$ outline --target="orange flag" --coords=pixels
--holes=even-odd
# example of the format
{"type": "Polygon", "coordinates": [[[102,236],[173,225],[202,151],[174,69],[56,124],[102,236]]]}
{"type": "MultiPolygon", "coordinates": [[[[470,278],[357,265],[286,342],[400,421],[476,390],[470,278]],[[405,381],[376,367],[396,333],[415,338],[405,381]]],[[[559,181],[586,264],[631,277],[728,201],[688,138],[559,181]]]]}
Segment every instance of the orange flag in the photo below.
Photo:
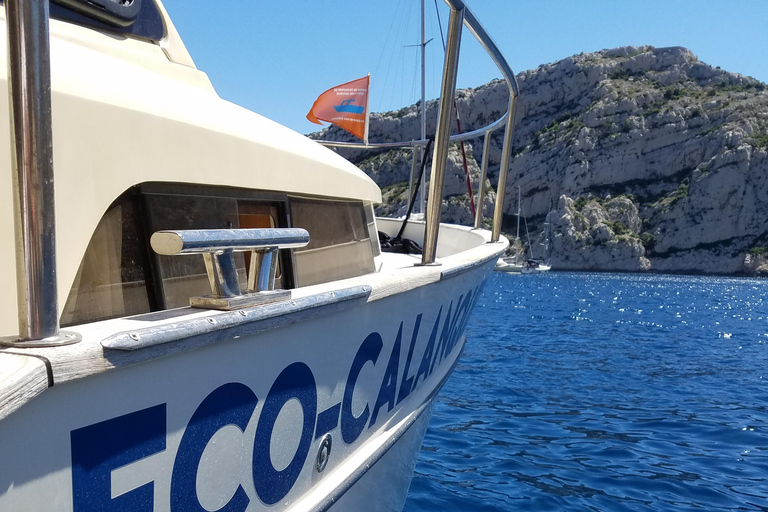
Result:
{"type": "Polygon", "coordinates": [[[321,125],[320,120],[332,123],[367,142],[367,120],[369,80],[368,76],[333,87],[322,93],[314,103],[306,117],[309,121],[321,125]]]}

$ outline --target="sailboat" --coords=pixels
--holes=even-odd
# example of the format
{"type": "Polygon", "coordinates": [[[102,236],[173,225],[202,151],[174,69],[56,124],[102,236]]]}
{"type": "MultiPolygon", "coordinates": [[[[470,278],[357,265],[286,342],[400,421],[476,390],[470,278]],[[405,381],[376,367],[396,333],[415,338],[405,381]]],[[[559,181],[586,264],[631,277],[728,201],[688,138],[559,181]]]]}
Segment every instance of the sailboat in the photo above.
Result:
{"type": "Polygon", "coordinates": [[[548,265],[535,259],[528,259],[524,265],[521,272],[523,274],[532,274],[550,271],[551,267],[548,265]]]}
{"type": "Polygon", "coordinates": [[[532,253],[532,246],[526,222],[526,233],[530,255],[527,259],[524,256],[524,252],[520,244],[520,220],[522,216],[521,201],[521,187],[518,185],[518,193],[517,202],[518,206],[517,215],[516,242],[516,253],[512,256],[507,256],[499,258],[493,270],[508,273],[513,273],[532,274],[544,272],[551,270],[550,266],[542,261],[534,257],[532,253]]]}
{"type": "Polygon", "coordinates": [[[462,26],[466,25],[496,61],[510,90],[509,112],[484,130],[487,143],[494,128],[505,127],[501,168],[509,169],[517,84],[509,65],[462,0],[449,0],[450,26],[426,221],[408,223],[404,234],[424,247],[423,255],[381,253],[377,231],[393,235],[403,228],[398,220],[375,218],[373,205],[381,200],[381,189],[354,165],[308,138],[220,98],[205,73],[197,69],[161,1],[70,0],[50,3],[46,0],[5,0],[7,34],[0,35],[7,64],[9,144],[0,144],[0,188],[8,199],[0,208],[0,258],[7,271],[0,274],[0,331],[0,511],[89,512],[107,510],[158,512],[208,510],[246,511],[396,511],[402,508],[435,398],[457,364],[465,343],[464,330],[483,284],[508,244],[500,235],[506,173],[501,171],[492,231],[440,223],[440,203],[462,26]]]}
{"type": "Polygon", "coordinates": [[[517,274],[522,273],[523,269],[526,265],[526,261],[520,256],[524,254],[520,242],[520,230],[521,208],[521,201],[520,186],[518,186],[517,208],[517,220],[515,246],[515,254],[511,256],[507,256],[499,258],[494,268],[495,271],[517,274]]]}

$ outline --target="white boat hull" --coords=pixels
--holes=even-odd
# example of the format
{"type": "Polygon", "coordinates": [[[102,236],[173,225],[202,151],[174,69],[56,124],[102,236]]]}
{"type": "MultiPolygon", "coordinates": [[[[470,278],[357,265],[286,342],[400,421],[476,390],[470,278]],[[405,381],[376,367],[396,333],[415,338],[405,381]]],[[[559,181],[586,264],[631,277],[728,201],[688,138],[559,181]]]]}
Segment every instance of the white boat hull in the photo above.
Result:
{"type": "MultiPolygon", "coordinates": [[[[102,510],[163,511],[216,510],[239,511],[267,510],[275,506],[291,510],[363,510],[396,510],[401,509],[435,395],[457,361],[464,343],[463,331],[482,284],[494,264],[494,260],[446,279],[374,301],[358,301],[345,309],[261,333],[242,336],[82,378],[54,386],[0,422],[0,511],[36,510],[78,512],[102,510]],[[333,440],[327,467],[321,473],[316,470],[317,455],[326,434],[333,440]]],[[[104,358],[121,357],[122,352],[105,350],[104,358]]]]}
{"type": "Polygon", "coordinates": [[[495,271],[510,273],[522,273],[523,265],[514,261],[512,258],[499,258],[494,268],[495,271]]]}
{"type": "Polygon", "coordinates": [[[536,266],[527,266],[523,267],[522,272],[524,274],[534,274],[541,273],[549,271],[551,268],[551,266],[541,264],[536,266]]]}

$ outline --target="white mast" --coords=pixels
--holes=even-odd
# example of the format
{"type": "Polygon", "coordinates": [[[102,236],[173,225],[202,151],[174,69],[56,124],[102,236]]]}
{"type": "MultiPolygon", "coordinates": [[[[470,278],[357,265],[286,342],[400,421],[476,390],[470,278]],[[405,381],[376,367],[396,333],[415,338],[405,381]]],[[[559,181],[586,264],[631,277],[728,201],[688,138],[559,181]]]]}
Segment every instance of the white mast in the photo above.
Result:
{"type": "MultiPolygon", "coordinates": [[[[427,43],[425,40],[425,0],[421,0],[421,87],[421,140],[426,140],[426,115],[425,92],[425,48],[427,43]]],[[[423,173],[421,177],[420,194],[420,212],[425,213],[424,202],[425,180],[425,176],[423,173]]],[[[426,158],[425,148],[421,147],[420,152],[422,159],[426,158]]]]}
{"type": "Polygon", "coordinates": [[[519,256],[519,252],[522,248],[522,245],[520,241],[520,227],[521,205],[521,194],[520,190],[522,189],[518,185],[518,192],[517,205],[518,203],[517,217],[516,242],[518,246],[518,258],[519,256]]]}

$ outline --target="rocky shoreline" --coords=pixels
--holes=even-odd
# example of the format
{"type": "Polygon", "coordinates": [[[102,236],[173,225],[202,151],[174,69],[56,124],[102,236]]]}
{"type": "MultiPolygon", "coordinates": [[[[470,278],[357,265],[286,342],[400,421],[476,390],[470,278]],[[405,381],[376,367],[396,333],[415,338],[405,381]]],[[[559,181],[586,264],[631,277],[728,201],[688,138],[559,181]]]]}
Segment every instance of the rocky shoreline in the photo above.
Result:
{"type": "MultiPolygon", "coordinates": [[[[768,275],[768,88],[760,81],[705,64],[686,48],[621,47],[575,56],[518,74],[520,89],[513,159],[508,176],[504,232],[514,232],[517,186],[522,190],[522,207],[534,240],[547,239],[552,269],[740,275],[768,275]]],[[[410,155],[403,151],[342,153],[381,185],[385,197],[378,214],[402,215],[407,201],[407,182],[411,166],[410,155]]],[[[507,102],[506,86],[498,80],[477,88],[456,92],[463,125],[466,131],[480,128],[503,113],[507,102]]],[[[419,129],[418,108],[414,105],[397,111],[371,115],[370,140],[389,141],[417,138],[419,129]]],[[[449,160],[444,197],[443,221],[471,223],[460,152],[453,147],[449,160]]],[[[476,185],[483,147],[480,139],[467,143],[471,177],[476,185]]],[[[491,186],[497,183],[502,133],[497,134],[489,154],[491,186]]],[[[342,130],[332,127],[312,136],[340,140],[350,140],[342,130]]],[[[428,132],[434,131],[437,101],[428,101],[428,132]]],[[[483,202],[489,206],[494,199],[490,193],[483,202]]]]}

